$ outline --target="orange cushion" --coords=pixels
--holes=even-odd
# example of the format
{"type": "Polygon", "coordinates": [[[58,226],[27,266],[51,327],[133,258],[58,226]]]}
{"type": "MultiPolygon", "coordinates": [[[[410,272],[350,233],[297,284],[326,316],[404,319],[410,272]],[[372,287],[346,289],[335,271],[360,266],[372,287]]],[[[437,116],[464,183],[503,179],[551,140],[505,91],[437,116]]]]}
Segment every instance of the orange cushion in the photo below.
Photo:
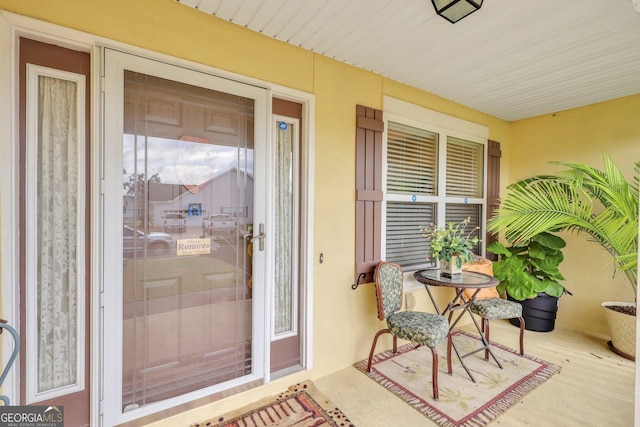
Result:
{"type": "MultiPolygon", "coordinates": [[[[473,271],[493,276],[492,263],[490,260],[480,257],[476,257],[472,263],[464,264],[463,265],[462,269],[468,271],[473,271]]],[[[486,299],[500,297],[495,287],[481,289],[475,299],[486,299]]],[[[469,299],[472,296],[476,289],[467,289],[463,290],[465,298],[469,299]]]]}

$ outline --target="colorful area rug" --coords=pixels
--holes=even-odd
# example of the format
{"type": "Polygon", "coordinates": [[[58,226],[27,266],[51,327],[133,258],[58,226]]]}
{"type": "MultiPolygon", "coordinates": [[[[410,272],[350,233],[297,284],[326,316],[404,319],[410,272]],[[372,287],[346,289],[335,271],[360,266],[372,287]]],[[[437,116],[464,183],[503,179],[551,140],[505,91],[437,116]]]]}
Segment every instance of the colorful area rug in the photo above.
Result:
{"type": "MultiPolygon", "coordinates": [[[[375,355],[370,373],[366,372],[367,360],[358,361],[354,366],[398,396],[440,426],[451,427],[484,426],[519,401],[526,394],[560,371],[560,367],[528,355],[521,357],[513,350],[492,342],[494,353],[505,369],[500,369],[491,358],[489,362],[484,360],[484,350],[464,359],[477,381],[473,383],[453,352],[453,376],[447,375],[446,341],[437,347],[439,358],[439,401],[434,401],[432,393],[431,370],[431,350],[426,347],[414,348],[415,344],[408,344],[400,348],[395,356],[391,350],[375,355]]],[[[463,331],[455,331],[454,342],[461,353],[465,354],[481,346],[479,338],[463,331]]]]}
{"type": "Polygon", "coordinates": [[[292,427],[354,427],[346,416],[321,393],[315,387],[312,382],[307,381],[290,387],[287,391],[276,396],[266,398],[238,410],[204,422],[195,424],[192,427],[292,427]]]}

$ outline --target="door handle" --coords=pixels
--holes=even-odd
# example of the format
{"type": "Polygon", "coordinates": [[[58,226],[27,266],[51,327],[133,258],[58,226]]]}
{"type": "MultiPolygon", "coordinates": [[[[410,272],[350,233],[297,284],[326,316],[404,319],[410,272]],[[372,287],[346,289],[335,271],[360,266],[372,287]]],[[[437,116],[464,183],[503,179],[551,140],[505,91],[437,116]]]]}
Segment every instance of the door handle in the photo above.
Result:
{"type": "Polygon", "coordinates": [[[259,226],[259,234],[251,237],[249,241],[252,244],[255,240],[259,239],[259,249],[260,251],[264,251],[264,239],[266,235],[264,231],[264,225],[262,222],[259,226]]]}

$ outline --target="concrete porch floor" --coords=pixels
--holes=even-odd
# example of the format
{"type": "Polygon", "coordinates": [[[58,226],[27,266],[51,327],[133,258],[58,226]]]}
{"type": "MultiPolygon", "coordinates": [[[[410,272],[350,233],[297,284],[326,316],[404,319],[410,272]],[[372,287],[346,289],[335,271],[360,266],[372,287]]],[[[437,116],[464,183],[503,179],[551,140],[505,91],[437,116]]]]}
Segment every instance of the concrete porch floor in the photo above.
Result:
{"type": "MultiPolygon", "coordinates": [[[[520,402],[495,419],[490,425],[514,426],[577,426],[630,427],[634,425],[635,363],[617,355],[608,348],[605,340],[572,331],[563,330],[557,327],[554,331],[545,333],[525,331],[525,352],[560,366],[562,371],[522,398],[520,402]]],[[[353,368],[347,368],[322,378],[314,379],[315,385],[359,427],[436,426],[430,420],[375,382],[353,368]]],[[[492,339],[512,348],[517,348],[518,329],[505,321],[492,321],[492,339]]]]}
{"type": "MultiPolygon", "coordinates": [[[[490,425],[512,427],[524,426],[547,427],[555,426],[570,427],[634,427],[635,373],[635,363],[616,355],[608,347],[605,339],[586,335],[580,332],[565,330],[556,325],[556,330],[547,333],[525,331],[525,352],[529,354],[560,366],[560,372],[522,398],[518,403],[496,418],[490,425]]],[[[436,426],[430,420],[380,385],[351,366],[326,376],[311,379],[319,390],[347,415],[352,423],[358,427],[436,426]]],[[[191,408],[185,412],[146,425],[149,427],[186,427],[218,416],[247,404],[247,396],[255,393],[259,397],[276,393],[297,382],[292,375],[267,384],[261,392],[255,390],[247,391],[245,397],[233,396],[203,407],[191,408]]],[[[516,348],[518,344],[518,329],[505,321],[492,321],[492,339],[512,348],[516,348]]],[[[474,328],[468,324],[465,329],[474,328]]]]}

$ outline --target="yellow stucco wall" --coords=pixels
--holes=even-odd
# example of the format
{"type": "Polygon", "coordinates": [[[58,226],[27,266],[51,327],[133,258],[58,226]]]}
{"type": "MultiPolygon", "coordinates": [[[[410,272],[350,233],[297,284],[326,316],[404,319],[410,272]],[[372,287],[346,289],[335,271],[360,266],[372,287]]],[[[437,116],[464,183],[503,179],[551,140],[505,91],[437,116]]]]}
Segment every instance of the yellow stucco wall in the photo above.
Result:
{"type": "MultiPolygon", "coordinates": [[[[509,159],[512,181],[529,175],[561,170],[562,168],[548,163],[552,161],[573,161],[586,163],[599,168],[603,168],[603,154],[608,153],[625,174],[628,180],[632,180],[634,162],[640,161],[640,121],[637,116],[640,109],[640,95],[637,95],[516,122],[512,126],[514,144],[509,159]]],[[[588,242],[585,236],[564,234],[568,247],[563,251],[565,258],[560,270],[566,277],[565,286],[575,295],[562,297],[557,321],[572,328],[585,331],[593,335],[606,336],[607,332],[600,303],[604,301],[635,301],[632,289],[624,275],[619,273],[613,279],[613,267],[610,256],[596,243],[588,242]]]]}
{"type": "MultiPolygon", "coordinates": [[[[502,142],[503,157],[501,177],[504,184],[525,174],[541,172],[549,159],[569,159],[597,161],[605,147],[619,160],[637,159],[639,129],[636,121],[627,110],[640,111],[640,96],[515,123],[509,123],[433,95],[277,41],[204,14],[171,0],[67,0],[61,1],[21,0],[0,0],[0,9],[31,17],[176,57],[315,94],[316,105],[315,160],[314,263],[314,305],[314,370],[276,381],[269,385],[214,404],[208,410],[214,413],[255,400],[261,395],[273,394],[296,380],[319,377],[348,366],[367,355],[372,338],[379,325],[376,319],[375,300],[371,284],[354,291],[350,288],[354,278],[355,166],[355,104],[382,109],[382,97],[387,95],[489,127],[489,138],[502,142]],[[324,254],[324,263],[317,262],[320,253],[324,254]]],[[[581,312],[604,299],[615,299],[611,292],[600,287],[577,285],[596,275],[583,272],[588,259],[579,259],[586,251],[568,251],[565,270],[575,296],[562,302],[561,320],[581,327],[592,322],[581,312]]],[[[187,414],[160,425],[199,421],[198,415],[187,414]]],[[[423,292],[415,292],[418,308],[427,309],[429,305],[423,292]]],[[[610,270],[603,270],[599,283],[610,280],[610,270]]],[[[625,288],[618,278],[608,289],[625,288]]],[[[614,297],[629,300],[623,289],[614,297]]],[[[581,247],[580,241],[572,244],[581,247]]]]}

